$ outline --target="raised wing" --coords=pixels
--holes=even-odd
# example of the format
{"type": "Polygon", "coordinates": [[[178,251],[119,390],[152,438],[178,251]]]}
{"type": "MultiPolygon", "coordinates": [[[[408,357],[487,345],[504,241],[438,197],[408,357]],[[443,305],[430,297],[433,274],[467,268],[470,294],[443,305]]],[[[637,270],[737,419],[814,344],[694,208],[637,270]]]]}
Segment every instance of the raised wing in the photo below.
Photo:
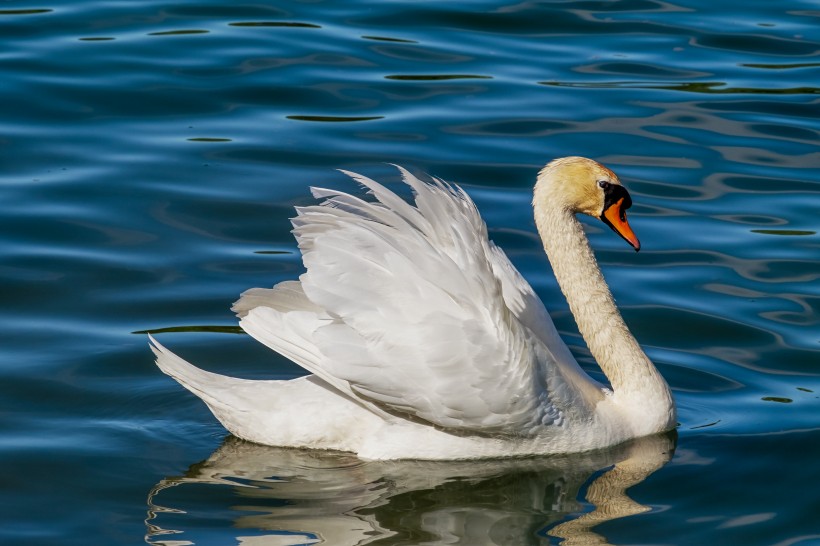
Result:
{"type": "MultiPolygon", "coordinates": [[[[537,426],[562,423],[564,408],[579,404],[571,381],[567,381],[556,358],[545,345],[542,331],[535,335],[508,306],[506,299],[523,301],[536,296],[501,252],[488,240],[486,227],[470,198],[459,188],[435,179],[427,185],[400,167],[405,182],[415,190],[415,207],[374,181],[354,173],[346,173],[368,188],[377,200],[372,203],[344,193],[314,188],[314,196],[327,199],[320,205],[300,208],[292,223],[307,272],[301,276],[301,289],[312,310],[287,312],[297,318],[314,317],[294,335],[281,334],[267,320],[286,326],[282,313],[273,307],[245,310],[242,326],[257,338],[287,356],[306,354],[295,360],[343,392],[395,415],[403,415],[448,429],[488,433],[528,434],[537,426]]],[[[529,301],[530,311],[539,317],[525,319],[540,328],[546,312],[529,301]]]]}

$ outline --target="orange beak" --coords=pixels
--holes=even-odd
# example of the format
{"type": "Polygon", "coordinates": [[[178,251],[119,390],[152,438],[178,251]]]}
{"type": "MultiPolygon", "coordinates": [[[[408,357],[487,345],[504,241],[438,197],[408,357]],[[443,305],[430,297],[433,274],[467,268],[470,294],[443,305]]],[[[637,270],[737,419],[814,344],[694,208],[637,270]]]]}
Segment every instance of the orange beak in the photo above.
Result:
{"type": "Polygon", "coordinates": [[[627,221],[625,209],[623,206],[624,202],[624,198],[622,197],[617,201],[605,209],[601,218],[608,225],[634,248],[636,252],[640,250],[640,243],[627,221]]]}

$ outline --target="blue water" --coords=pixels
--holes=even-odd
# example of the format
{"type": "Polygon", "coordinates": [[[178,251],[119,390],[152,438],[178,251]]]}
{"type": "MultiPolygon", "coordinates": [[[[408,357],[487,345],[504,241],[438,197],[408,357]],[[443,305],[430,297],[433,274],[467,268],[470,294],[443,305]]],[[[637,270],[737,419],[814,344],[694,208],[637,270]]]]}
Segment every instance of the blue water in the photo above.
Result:
{"type": "Polygon", "coordinates": [[[7,544],[388,544],[715,544],[820,545],[820,318],[818,211],[820,207],[820,6],[817,2],[595,1],[531,2],[148,2],[5,2],[0,8],[0,193],[0,462],[0,543],[7,544]],[[350,456],[261,448],[229,438],[202,403],[156,369],[142,331],[155,331],[163,343],[210,370],[244,377],[293,378],[301,369],[240,334],[229,308],[242,290],[297,277],[302,267],[287,221],[294,205],[310,203],[309,184],[358,190],[335,169],[343,167],[396,183],[393,162],[459,183],[474,197],[495,239],[533,285],[581,363],[596,373],[542,254],[530,212],[531,187],[540,165],[565,154],[593,157],[619,172],[636,202],[629,217],[644,247],[638,255],[600,223],[588,222],[590,238],[627,323],[673,387],[680,412],[677,436],[576,457],[471,464],[365,463],[350,456]],[[640,466],[633,455],[649,450],[656,458],[640,466]]]}

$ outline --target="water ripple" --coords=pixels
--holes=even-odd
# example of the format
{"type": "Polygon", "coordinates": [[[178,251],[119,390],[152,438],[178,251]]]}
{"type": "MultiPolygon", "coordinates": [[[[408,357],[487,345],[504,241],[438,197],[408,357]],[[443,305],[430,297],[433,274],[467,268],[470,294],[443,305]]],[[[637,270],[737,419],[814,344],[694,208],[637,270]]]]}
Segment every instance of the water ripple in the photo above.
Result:
{"type": "MultiPolygon", "coordinates": [[[[199,3],[143,1],[5,5],[0,12],[0,52],[5,74],[0,88],[3,212],[0,216],[0,320],[5,342],[0,347],[0,452],[14,472],[0,489],[0,504],[9,522],[0,542],[52,541],[128,543],[145,534],[143,498],[163,476],[184,476],[159,495],[189,513],[161,512],[153,523],[172,529],[188,528],[205,542],[235,542],[237,517],[257,539],[265,522],[230,510],[261,490],[268,493],[260,506],[275,516],[309,486],[293,477],[279,497],[270,491],[283,484],[272,474],[250,478],[241,459],[220,485],[195,482],[225,434],[204,406],[154,369],[142,331],[158,332],[211,370],[247,377],[291,379],[304,371],[238,333],[230,305],[243,290],[299,277],[303,270],[289,222],[294,207],[311,203],[310,184],[359,192],[336,168],[359,170],[404,191],[390,162],[458,182],[474,197],[494,237],[542,297],[582,366],[600,378],[548,267],[531,218],[531,187],[537,170],[552,157],[583,154],[605,162],[617,172],[635,199],[629,217],[644,246],[637,255],[595,220],[584,223],[610,286],[633,332],[670,382],[680,409],[679,448],[670,462],[629,493],[650,511],[603,526],[612,542],[749,543],[790,544],[817,535],[811,481],[817,457],[820,374],[818,238],[818,11],[814,2],[723,2],[718,9],[702,1],[377,3],[369,2],[199,3]],[[43,498],[61,509],[43,512],[43,498]]],[[[368,540],[418,542],[423,524],[402,519],[407,513],[453,523],[439,511],[414,510],[422,505],[457,511],[468,493],[486,495],[481,510],[470,504],[463,534],[429,534],[451,542],[481,543],[516,535],[516,543],[550,540],[596,512],[577,495],[590,493],[607,460],[586,479],[551,480],[543,467],[484,484],[463,473],[437,487],[408,488],[403,496],[385,475],[354,481],[373,467],[333,455],[327,477],[313,492],[327,501],[327,484],[340,486],[340,501],[380,497],[387,504],[360,509],[358,523],[380,521],[402,538],[368,535],[368,540]],[[540,507],[545,497],[571,507],[560,522],[540,507]],[[497,513],[501,490],[522,501],[497,513]],[[539,505],[521,492],[541,482],[539,505]]],[[[284,466],[302,476],[312,461],[284,466]]]]}

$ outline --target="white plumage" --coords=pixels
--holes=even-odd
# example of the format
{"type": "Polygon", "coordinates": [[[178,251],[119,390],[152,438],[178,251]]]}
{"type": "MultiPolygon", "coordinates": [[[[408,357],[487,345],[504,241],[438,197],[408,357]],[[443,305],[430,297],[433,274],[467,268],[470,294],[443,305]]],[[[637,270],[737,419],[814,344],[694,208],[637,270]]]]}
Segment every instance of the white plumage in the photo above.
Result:
{"type": "MultiPolygon", "coordinates": [[[[590,174],[593,186],[604,175],[611,186],[620,184],[614,174],[591,160],[567,158],[550,163],[541,174],[536,189],[536,221],[559,281],[573,308],[574,293],[600,308],[572,312],[592,319],[578,325],[586,337],[615,338],[609,349],[589,344],[593,354],[614,348],[618,354],[601,355],[598,362],[613,381],[614,394],[589,378],[578,366],[531,287],[492,242],[472,200],[461,189],[436,179],[426,184],[399,166],[404,181],[414,189],[415,205],[411,205],[380,184],[356,173],[346,173],[371,191],[375,202],[327,189],[313,189],[314,196],[325,201],[318,205],[299,208],[292,222],[306,270],[299,280],[247,291],[233,307],[245,332],[314,374],[291,381],[248,381],[202,372],[152,340],[159,367],[203,400],[227,429],[240,438],[271,445],[346,450],[371,459],[411,458],[444,459],[509,456],[589,450],[673,427],[674,409],[668,387],[625,328],[591,253],[572,249],[577,245],[589,247],[573,212],[587,212],[584,202],[565,213],[563,204],[589,199],[584,177],[590,174]],[[630,360],[616,364],[644,377],[636,387],[627,383],[620,401],[618,383],[626,370],[606,370],[613,357],[630,360]],[[545,234],[556,221],[565,233],[545,234]],[[565,267],[571,267],[572,281],[561,279],[565,267]],[[558,242],[552,251],[547,238],[558,242]],[[654,402],[642,405],[648,395],[654,402]]],[[[602,189],[598,216],[608,205],[602,189]]]]}

